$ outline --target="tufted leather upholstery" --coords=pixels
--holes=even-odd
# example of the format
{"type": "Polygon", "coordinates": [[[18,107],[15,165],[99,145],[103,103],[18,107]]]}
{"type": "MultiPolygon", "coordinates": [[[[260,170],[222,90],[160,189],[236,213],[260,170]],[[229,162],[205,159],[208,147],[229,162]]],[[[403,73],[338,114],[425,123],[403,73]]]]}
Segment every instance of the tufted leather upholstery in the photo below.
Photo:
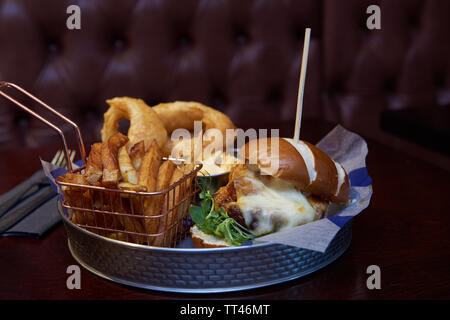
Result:
{"type": "MultiPolygon", "coordinates": [[[[378,132],[378,116],[381,109],[442,105],[450,102],[450,54],[448,37],[450,4],[447,0],[346,1],[324,0],[247,0],[183,0],[182,6],[178,0],[38,0],[0,0],[0,78],[23,86],[81,125],[84,135],[94,134],[88,141],[99,139],[99,125],[107,106],[104,99],[125,95],[142,98],[149,104],[177,100],[196,100],[224,111],[239,125],[241,119],[253,117],[255,123],[280,119],[294,119],[304,30],[311,26],[312,32],[303,117],[322,117],[365,132],[378,132]],[[370,31],[366,27],[366,7],[371,4],[380,4],[382,13],[382,29],[370,31]],[[82,12],[81,30],[67,30],[66,25],[66,7],[78,3],[82,12]]],[[[35,145],[45,142],[52,131],[1,99],[0,104],[0,147],[15,144],[35,145]]]]}
{"type": "MultiPolygon", "coordinates": [[[[99,123],[107,107],[105,99],[125,95],[142,98],[150,105],[173,100],[196,100],[224,111],[238,124],[239,119],[250,114],[259,119],[274,119],[291,118],[295,112],[304,28],[310,25],[313,29],[310,61],[308,68],[308,84],[305,95],[305,116],[318,116],[320,112],[320,25],[321,3],[314,0],[296,1],[214,1],[184,0],[182,7],[178,0],[150,1],[102,1],[98,0],[80,1],[43,0],[37,1],[15,0],[0,0],[0,78],[16,83],[28,89],[81,125],[85,132],[99,132],[99,123]],[[71,4],[78,4],[81,9],[81,30],[67,30],[66,25],[66,7],[71,4]]],[[[0,101],[0,144],[22,140],[28,145],[40,143],[51,131],[4,101],[0,101]]]]}
{"type": "Polygon", "coordinates": [[[380,112],[385,109],[400,109],[414,107],[431,107],[450,104],[450,43],[449,39],[450,21],[448,17],[450,10],[450,2],[445,0],[403,0],[389,1],[357,0],[341,1],[327,0],[324,4],[323,59],[324,73],[324,116],[328,119],[339,122],[363,133],[383,139],[383,134],[379,128],[380,112]],[[366,26],[366,8],[372,4],[378,4],[381,9],[381,30],[369,30],[366,26]]]}

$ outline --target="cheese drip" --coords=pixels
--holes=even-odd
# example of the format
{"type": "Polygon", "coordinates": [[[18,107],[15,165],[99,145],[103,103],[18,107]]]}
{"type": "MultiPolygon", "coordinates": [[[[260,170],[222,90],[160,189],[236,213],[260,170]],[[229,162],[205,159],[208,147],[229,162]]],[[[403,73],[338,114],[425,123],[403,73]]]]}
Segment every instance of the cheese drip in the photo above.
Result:
{"type": "Polygon", "coordinates": [[[305,163],[308,173],[310,179],[309,184],[316,180],[317,176],[317,172],[315,168],[315,158],[312,152],[308,146],[303,141],[299,140],[297,144],[293,139],[285,138],[284,139],[284,140],[289,142],[298,152],[302,157],[305,163]]]}
{"type": "Polygon", "coordinates": [[[336,197],[339,193],[344,182],[345,175],[345,171],[344,170],[340,164],[334,161],[333,161],[336,167],[336,169],[338,173],[338,183],[337,188],[335,194],[336,197]]]}
{"type": "Polygon", "coordinates": [[[251,229],[254,235],[257,236],[286,229],[311,222],[317,219],[315,211],[306,198],[301,192],[297,191],[291,183],[278,179],[263,177],[260,180],[254,176],[244,178],[251,183],[256,191],[246,195],[240,195],[237,201],[247,226],[251,229]]]}

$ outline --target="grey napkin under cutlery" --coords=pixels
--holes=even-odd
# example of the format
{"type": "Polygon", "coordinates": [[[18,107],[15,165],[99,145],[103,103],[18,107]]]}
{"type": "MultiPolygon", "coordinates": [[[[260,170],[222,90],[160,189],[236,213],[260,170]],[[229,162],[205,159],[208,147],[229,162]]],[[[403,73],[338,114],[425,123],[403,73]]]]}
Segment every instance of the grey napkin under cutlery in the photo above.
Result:
{"type": "MultiPolygon", "coordinates": [[[[50,199],[55,198],[56,193],[50,184],[42,169],[34,174],[29,178],[6,193],[0,196],[0,235],[4,236],[13,234],[8,230],[20,224],[22,225],[21,232],[25,235],[29,231],[36,237],[36,226],[47,223],[45,214],[36,214],[36,219],[37,225],[29,223],[23,224],[27,220],[31,221],[28,216],[50,199]]],[[[52,226],[53,222],[53,218],[52,217],[49,222],[52,226]]],[[[56,199],[53,208],[56,212],[56,199]]]]}
{"type": "Polygon", "coordinates": [[[29,178],[18,185],[4,194],[0,196],[0,218],[12,207],[19,201],[35,191],[39,188],[39,185],[49,185],[48,179],[44,174],[43,170],[40,170],[35,173],[29,178]]]}
{"type": "Polygon", "coordinates": [[[10,237],[33,238],[40,238],[49,231],[62,220],[57,208],[57,196],[54,196],[24,217],[24,218],[0,235],[3,237],[10,237]]]}

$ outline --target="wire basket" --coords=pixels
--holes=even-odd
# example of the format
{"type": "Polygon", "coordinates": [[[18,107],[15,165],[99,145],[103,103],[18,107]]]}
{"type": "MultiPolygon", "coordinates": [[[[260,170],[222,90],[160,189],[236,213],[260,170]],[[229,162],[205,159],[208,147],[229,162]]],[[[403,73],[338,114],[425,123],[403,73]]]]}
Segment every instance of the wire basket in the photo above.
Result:
{"type": "MultiPolygon", "coordinates": [[[[163,190],[153,192],[149,192],[115,189],[98,186],[66,182],[60,176],[55,180],[63,199],[61,204],[65,213],[70,221],[80,227],[98,235],[121,241],[160,247],[176,247],[180,240],[185,239],[191,224],[188,213],[190,205],[195,198],[198,188],[195,178],[203,165],[197,164],[190,168],[180,179],[163,190]]],[[[62,140],[69,173],[83,173],[86,166],[86,154],[83,140],[79,128],[75,123],[17,85],[7,82],[0,82],[0,87],[9,87],[17,90],[38,103],[52,113],[69,124],[75,129],[83,164],[80,168],[73,169],[69,156],[69,151],[63,131],[51,122],[0,90],[0,94],[18,106],[58,132],[62,140]]],[[[163,158],[163,161],[172,161],[183,162],[183,160],[163,158]]]]}
{"type": "MultiPolygon", "coordinates": [[[[105,237],[117,240],[139,244],[143,244],[161,247],[175,247],[181,240],[185,238],[191,224],[189,219],[188,210],[198,190],[195,180],[197,173],[202,165],[197,165],[194,169],[185,175],[181,179],[164,190],[153,192],[146,192],[112,189],[102,187],[82,185],[64,182],[60,177],[56,179],[56,183],[60,186],[64,197],[62,205],[69,219],[75,224],[87,230],[105,237]],[[155,212],[148,212],[153,204],[159,202],[161,210],[155,212]]],[[[74,172],[84,170],[80,168],[74,172]]],[[[163,161],[172,161],[167,159],[163,161]]]]}

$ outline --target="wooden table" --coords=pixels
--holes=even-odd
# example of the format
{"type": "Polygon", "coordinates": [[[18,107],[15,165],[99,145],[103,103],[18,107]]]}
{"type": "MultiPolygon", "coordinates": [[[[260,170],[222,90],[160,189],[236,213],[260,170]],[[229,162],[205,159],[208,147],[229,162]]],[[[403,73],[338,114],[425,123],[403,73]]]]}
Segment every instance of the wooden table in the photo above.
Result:
{"type": "MultiPolygon", "coordinates": [[[[165,293],[138,289],[117,284],[98,277],[83,268],[81,274],[81,290],[70,290],[66,288],[67,267],[76,263],[69,252],[64,228],[61,224],[41,239],[36,240],[13,238],[0,239],[0,299],[203,299],[207,298],[232,299],[389,299],[450,299],[450,228],[449,199],[450,173],[434,167],[368,139],[369,149],[367,164],[369,173],[373,180],[374,192],[370,206],[354,219],[352,243],[347,251],[337,260],[325,268],[307,276],[278,285],[234,293],[201,295],[165,293]],[[381,268],[381,289],[368,290],[366,283],[368,277],[367,268],[375,264],[381,268]]],[[[1,151],[0,164],[0,193],[5,192],[40,168],[38,155],[49,160],[59,146],[48,146],[39,150],[27,150],[13,149],[1,151]]],[[[334,126],[317,120],[307,120],[302,127],[303,138],[315,143],[334,126]]],[[[278,123],[282,135],[291,135],[293,125],[278,123]]]]}
{"type": "Polygon", "coordinates": [[[390,133],[434,151],[439,152],[450,157],[450,148],[449,144],[450,136],[450,129],[449,125],[450,117],[450,105],[444,106],[437,106],[425,108],[413,108],[397,110],[384,110],[381,115],[380,127],[390,133]]]}

